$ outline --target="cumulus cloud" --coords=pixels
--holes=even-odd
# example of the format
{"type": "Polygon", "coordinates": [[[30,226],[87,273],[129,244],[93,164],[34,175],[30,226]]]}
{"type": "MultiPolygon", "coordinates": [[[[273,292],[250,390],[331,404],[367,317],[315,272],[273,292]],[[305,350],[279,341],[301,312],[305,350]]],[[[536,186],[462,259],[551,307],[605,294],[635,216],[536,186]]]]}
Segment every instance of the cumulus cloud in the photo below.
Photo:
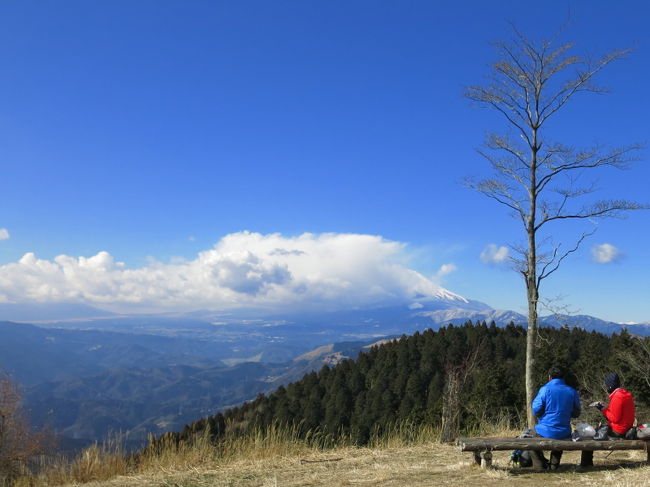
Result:
{"type": "Polygon", "coordinates": [[[6,240],[10,238],[10,236],[9,231],[5,228],[0,228],[0,240],[6,240]]]}
{"type": "Polygon", "coordinates": [[[612,245],[607,243],[592,246],[591,250],[592,256],[593,261],[600,264],[604,264],[614,262],[619,260],[623,257],[623,253],[616,247],[612,245]]]}
{"type": "Polygon", "coordinates": [[[499,264],[507,260],[509,256],[509,249],[504,246],[498,246],[495,244],[489,244],[480,254],[481,261],[487,264],[499,264]]]}
{"type": "MultiPolygon", "coordinates": [[[[225,236],[212,248],[201,252],[192,260],[175,259],[166,264],[151,259],[146,266],[130,269],[107,252],[88,257],[58,256],[52,260],[39,259],[34,253],[25,254],[19,261],[0,266],[0,302],[80,302],[118,311],[152,310],[231,309],[239,307],[292,308],[323,306],[327,308],[374,305],[434,296],[440,289],[438,285],[405,265],[405,245],[378,236],[351,234],[305,234],[294,237],[285,237],[279,234],[241,232],[225,236]]],[[[446,274],[456,269],[453,264],[445,264],[438,273],[446,274]]]]}

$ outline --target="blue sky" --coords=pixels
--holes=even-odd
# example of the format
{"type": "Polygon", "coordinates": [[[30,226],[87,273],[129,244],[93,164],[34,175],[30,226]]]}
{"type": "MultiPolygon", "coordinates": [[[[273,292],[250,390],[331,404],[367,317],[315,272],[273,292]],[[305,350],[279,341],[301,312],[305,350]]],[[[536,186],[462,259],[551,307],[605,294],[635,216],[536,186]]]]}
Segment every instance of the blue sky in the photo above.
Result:
{"type": "MultiPolygon", "coordinates": [[[[650,70],[650,35],[646,24],[650,9],[643,1],[502,2],[454,1],[89,1],[32,2],[25,0],[0,3],[0,56],[2,60],[0,119],[3,179],[0,218],[0,292],[4,301],[69,300],[118,308],[157,279],[192,279],[201,273],[201,262],[217,260],[229,294],[201,295],[196,304],[237,305],[239,293],[260,298],[260,282],[281,286],[286,268],[305,279],[303,295],[317,300],[334,281],[341,289],[355,287],[360,304],[374,284],[386,291],[395,279],[411,290],[432,283],[495,307],[524,311],[525,295],[521,279],[502,263],[485,264],[480,256],[490,244],[495,249],[522,240],[519,225],[500,206],[462,187],[465,175],[487,175],[487,165],[476,152],[486,131],[505,127],[497,114],[474,107],[461,96],[464,86],[482,82],[495,55],[489,41],[510,37],[510,19],[531,37],[550,36],[568,22],[564,39],[576,42],[576,53],[598,55],[617,47],[634,47],[635,53],[604,71],[598,82],[613,89],[610,95],[587,95],[570,104],[553,127],[558,139],[578,146],[602,143],[611,146],[648,141],[646,84],[650,70]],[[277,248],[304,255],[303,243],[321,258],[302,264],[265,260],[255,253],[261,248],[278,258],[277,248]],[[253,280],[233,283],[234,269],[253,280]],[[331,258],[347,264],[336,275],[331,258]],[[93,266],[104,269],[100,283],[93,266]],[[374,258],[349,260],[372,252],[374,258]],[[374,238],[342,238],[349,234],[374,238]]],[[[650,212],[636,212],[627,219],[600,221],[597,233],[541,288],[545,296],[565,295],[563,303],[576,311],[618,321],[649,321],[648,293],[650,212]]],[[[650,203],[646,188],[650,177],[647,150],[631,171],[599,173],[600,197],[623,197],[650,203]]],[[[553,236],[569,243],[584,227],[559,224],[553,236]]],[[[150,292],[146,304],[151,310],[170,300],[170,294],[150,292]]],[[[188,306],[195,291],[185,289],[177,303],[188,306]]]]}

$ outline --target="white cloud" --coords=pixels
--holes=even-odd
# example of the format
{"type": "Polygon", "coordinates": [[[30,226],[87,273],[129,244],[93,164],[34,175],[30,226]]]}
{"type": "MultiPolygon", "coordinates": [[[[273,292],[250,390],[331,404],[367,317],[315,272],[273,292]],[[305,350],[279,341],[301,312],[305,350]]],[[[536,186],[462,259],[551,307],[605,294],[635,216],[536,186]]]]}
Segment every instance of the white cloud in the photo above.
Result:
{"type": "Polygon", "coordinates": [[[10,236],[9,231],[5,228],[0,228],[0,240],[6,240],[10,238],[10,236]]]}
{"type": "Polygon", "coordinates": [[[507,260],[509,256],[509,249],[504,246],[498,246],[495,244],[489,244],[480,254],[481,261],[487,264],[499,264],[507,260]]]}
{"type": "Polygon", "coordinates": [[[443,264],[437,272],[436,275],[437,278],[441,278],[457,270],[457,266],[456,265],[452,263],[447,263],[449,264],[443,264]]]}
{"type": "Polygon", "coordinates": [[[623,253],[619,249],[612,245],[607,243],[592,246],[591,250],[592,256],[593,261],[600,264],[604,264],[614,262],[619,260],[623,257],[623,253]]]}
{"type": "MultiPolygon", "coordinates": [[[[225,236],[213,248],[201,252],[192,260],[173,260],[165,264],[152,259],[144,267],[129,269],[105,251],[91,257],[75,257],[61,255],[51,260],[40,259],[32,253],[25,254],[19,261],[0,266],[0,302],[81,302],[119,311],[157,310],[226,309],[241,307],[294,308],[322,306],[328,308],[375,305],[432,296],[439,290],[439,286],[419,273],[405,266],[405,244],[388,241],[379,236],[351,234],[305,234],[294,237],[285,237],[279,234],[262,235],[258,233],[241,232],[225,236]]],[[[446,274],[456,269],[452,263],[441,267],[439,274],[446,274]]]]}

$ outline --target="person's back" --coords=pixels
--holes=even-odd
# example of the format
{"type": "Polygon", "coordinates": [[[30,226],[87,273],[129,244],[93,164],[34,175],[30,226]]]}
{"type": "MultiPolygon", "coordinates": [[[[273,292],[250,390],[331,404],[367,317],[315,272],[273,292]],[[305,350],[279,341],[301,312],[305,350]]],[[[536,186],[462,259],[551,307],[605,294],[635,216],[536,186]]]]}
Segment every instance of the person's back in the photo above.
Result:
{"type": "Polygon", "coordinates": [[[634,401],[631,393],[624,389],[618,387],[610,396],[610,402],[609,407],[603,409],[603,413],[607,419],[611,429],[618,434],[623,435],[633,426],[635,418],[635,412],[634,401]]]}
{"type": "Polygon", "coordinates": [[[553,378],[541,388],[533,403],[533,412],[539,419],[535,429],[536,433],[541,436],[556,439],[565,439],[571,436],[571,428],[570,421],[572,417],[577,417],[580,413],[580,406],[578,394],[574,389],[566,384],[562,378],[553,378]]]}
{"type": "MultiPolygon", "coordinates": [[[[561,368],[554,366],[549,371],[549,381],[541,387],[532,404],[534,414],[538,418],[538,422],[534,429],[535,435],[555,439],[568,439],[571,435],[571,428],[570,421],[571,417],[578,417],[581,411],[580,400],[577,391],[565,383],[563,378],[564,374],[561,368]]],[[[544,469],[549,466],[554,470],[558,468],[563,451],[553,450],[551,454],[550,462],[548,462],[541,451],[531,451],[531,458],[535,467],[544,469]]]]}

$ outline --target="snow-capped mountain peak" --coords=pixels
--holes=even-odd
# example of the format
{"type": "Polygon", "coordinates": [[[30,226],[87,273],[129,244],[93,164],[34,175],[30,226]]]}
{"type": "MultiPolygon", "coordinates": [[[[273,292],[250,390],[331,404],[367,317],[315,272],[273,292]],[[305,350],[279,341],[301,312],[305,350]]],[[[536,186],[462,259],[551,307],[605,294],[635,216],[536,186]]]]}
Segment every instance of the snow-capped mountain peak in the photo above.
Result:
{"type": "Polygon", "coordinates": [[[469,300],[460,295],[452,292],[444,288],[440,287],[434,296],[437,299],[452,301],[458,301],[468,304],[469,300]]]}

